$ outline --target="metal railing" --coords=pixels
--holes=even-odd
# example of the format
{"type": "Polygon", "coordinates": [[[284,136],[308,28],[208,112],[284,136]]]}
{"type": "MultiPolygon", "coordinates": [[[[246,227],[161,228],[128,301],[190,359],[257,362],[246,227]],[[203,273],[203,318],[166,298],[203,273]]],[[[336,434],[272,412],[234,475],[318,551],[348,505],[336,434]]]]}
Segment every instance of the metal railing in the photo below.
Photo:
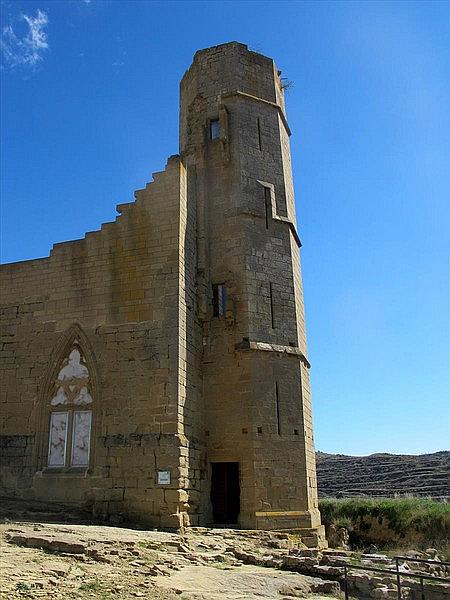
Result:
{"type": "Polygon", "coordinates": [[[402,560],[403,561],[409,562],[420,563],[430,564],[438,566],[450,566],[450,562],[426,559],[418,559],[412,558],[405,556],[394,556],[394,560],[396,561],[396,567],[398,570],[398,561],[402,560]]]}
{"type": "MultiPolygon", "coordinates": [[[[429,580],[434,582],[438,582],[450,584],[450,578],[442,577],[438,577],[421,573],[414,572],[410,573],[400,570],[399,562],[400,560],[409,562],[430,564],[438,566],[450,566],[450,563],[438,561],[419,559],[413,559],[408,557],[396,556],[394,558],[396,566],[396,570],[371,567],[360,565],[344,565],[344,584],[345,600],[349,600],[348,585],[348,581],[347,577],[350,570],[355,570],[376,572],[386,575],[392,575],[396,577],[397,595],[398,600],[402,600],[402,583],[401,578],[405,577],[419,580],[421,593],[421,600],[426,600],[424,584],[424,580],[429,580]]],[[[403,587],[411,587],[406,585],[403,587]]]]}

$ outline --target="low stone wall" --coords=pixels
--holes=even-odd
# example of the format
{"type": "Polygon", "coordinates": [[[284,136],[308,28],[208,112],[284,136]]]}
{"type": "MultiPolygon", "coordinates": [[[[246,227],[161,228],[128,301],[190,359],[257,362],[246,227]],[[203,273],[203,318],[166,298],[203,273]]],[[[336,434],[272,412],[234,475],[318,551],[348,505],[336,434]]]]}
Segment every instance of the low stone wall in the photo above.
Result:
{"type": "MultiPolygon", "coordinates": [[[[241,548],[231,548],[232,552],[236,558],[246,564],[270,567],[291,571],[313,577],[317,577],[339,583],[341,590],[345,589],[344,565],[348,568],[347,580],[348,592],[351,597],[360,600],[397,599],[397,586],[396,575],[387,571],[395,571],[395,565],[390,557],[380,554],[368,555],[360,555],[351,551],[339,550],[323,550],[299,548],[292,548],[287,535],[286,545],[281,545],[279,539],[274,545],[277,549],[270,554],[264,553],[249,552],[241,548]],[[356,565],[385,569],[387,573],[350,569],[356,565]]],[[[402,576],[402,599],[407,600],[422,600],[419,580],[402,576]]],[[[424,584],[426,600],[448,600],[448,585],[435,581],[432,586],[430,582],[424,584]]],[[[423,565],[431,576],[435,567],[439,567],[439,562],[435,565],[423,565]]],[[[439,570],[439,576],[449,577],[449,573],[443,565],[439,570]],[[445,573],[440,573],[443,567],[445,573]]],[[[406,573],[413,570],[406,562],[401,568],[406,573]]]]}

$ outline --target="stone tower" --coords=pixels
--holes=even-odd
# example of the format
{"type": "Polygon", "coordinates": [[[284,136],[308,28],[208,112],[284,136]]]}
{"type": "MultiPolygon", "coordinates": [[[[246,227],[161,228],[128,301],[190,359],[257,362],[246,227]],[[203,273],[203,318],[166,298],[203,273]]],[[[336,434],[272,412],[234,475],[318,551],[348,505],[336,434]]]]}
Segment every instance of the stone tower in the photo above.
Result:
{"type": "Polygon", "coordinates": [[[314,545],[323,535],[318,508],[309,378],[299,251],[301,244],[297,233],[289,138],[290,132],[286,117],[282,80],[273,60],[249,50],[241,43],[230,43],[197,52],[181,83],[180,138],[180,156],[187,169],[188,197],[196,207],[197,281],[199,315],[202,331],[202,380],[206,450],[210,471],[213,520],[228,521],[240,511],[239,522],[242,527],[268,529],[301,528],[314,545]],[[240,500],[234,507],[232,497],[239,493],[240,500]]]}
{"type": "Polygon", "coordinates": [[[3,396],[0,420],[0,493],[89,507],[97,517],[121,516],[161,528],[212,524],[264,529],[296,529],[309,546],[325,543],[318,508],[301,275],[287,123],[281,79],[272,60],[233,42],[197,52],[181,83],[180,150],[144,189],[135,192],[135,201],[117,205],[118,218],[81,239],[55,244],[49,257],[5,265],[0,273],[2,335],[0,387],[3,396]]]}

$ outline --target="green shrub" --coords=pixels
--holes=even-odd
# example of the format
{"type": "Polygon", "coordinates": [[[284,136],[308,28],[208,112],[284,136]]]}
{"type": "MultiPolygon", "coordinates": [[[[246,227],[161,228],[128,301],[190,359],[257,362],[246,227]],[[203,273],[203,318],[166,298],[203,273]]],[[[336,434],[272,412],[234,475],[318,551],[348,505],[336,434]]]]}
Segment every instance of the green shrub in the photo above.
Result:
{"type": "Polygon", "coordinates": [[[322,520],[326,527],[332,524],[339,526],[343,526],[358,532],[363,543],[369,541],[364,539],[366,534],[370,529],[373,521],[386,524],[392,532],[394,544],[398,539],[421,538],[424,545],[444,546],[450,537],[450,504],[425,498],[392,498],[388,499],[362,498],[354,498],[342,499],[326,498],[319,501],[319,506],[322,516],[322,520]]]}

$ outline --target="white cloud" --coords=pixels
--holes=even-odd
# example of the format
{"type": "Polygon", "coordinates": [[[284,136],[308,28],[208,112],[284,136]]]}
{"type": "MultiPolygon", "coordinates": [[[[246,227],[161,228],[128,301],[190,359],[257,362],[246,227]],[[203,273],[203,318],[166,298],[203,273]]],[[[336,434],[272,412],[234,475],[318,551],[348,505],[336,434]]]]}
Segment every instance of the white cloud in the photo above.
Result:
{"type": "Polygon", "coordinates": [[[35,17],[23,14],[21,15],[21,19],[27,23],[28,27],[27,33],[19,38],[14,31],[12,25],[4,26],[1,36],[0,44],[4,60],[6,66],[13,68],[19,65],[34,67],[37,63],[41,61],[43,52],[49,48],[47,37],[46,28],[48,24],[48,18],[46,13],[38,9],[35,17]]]}

